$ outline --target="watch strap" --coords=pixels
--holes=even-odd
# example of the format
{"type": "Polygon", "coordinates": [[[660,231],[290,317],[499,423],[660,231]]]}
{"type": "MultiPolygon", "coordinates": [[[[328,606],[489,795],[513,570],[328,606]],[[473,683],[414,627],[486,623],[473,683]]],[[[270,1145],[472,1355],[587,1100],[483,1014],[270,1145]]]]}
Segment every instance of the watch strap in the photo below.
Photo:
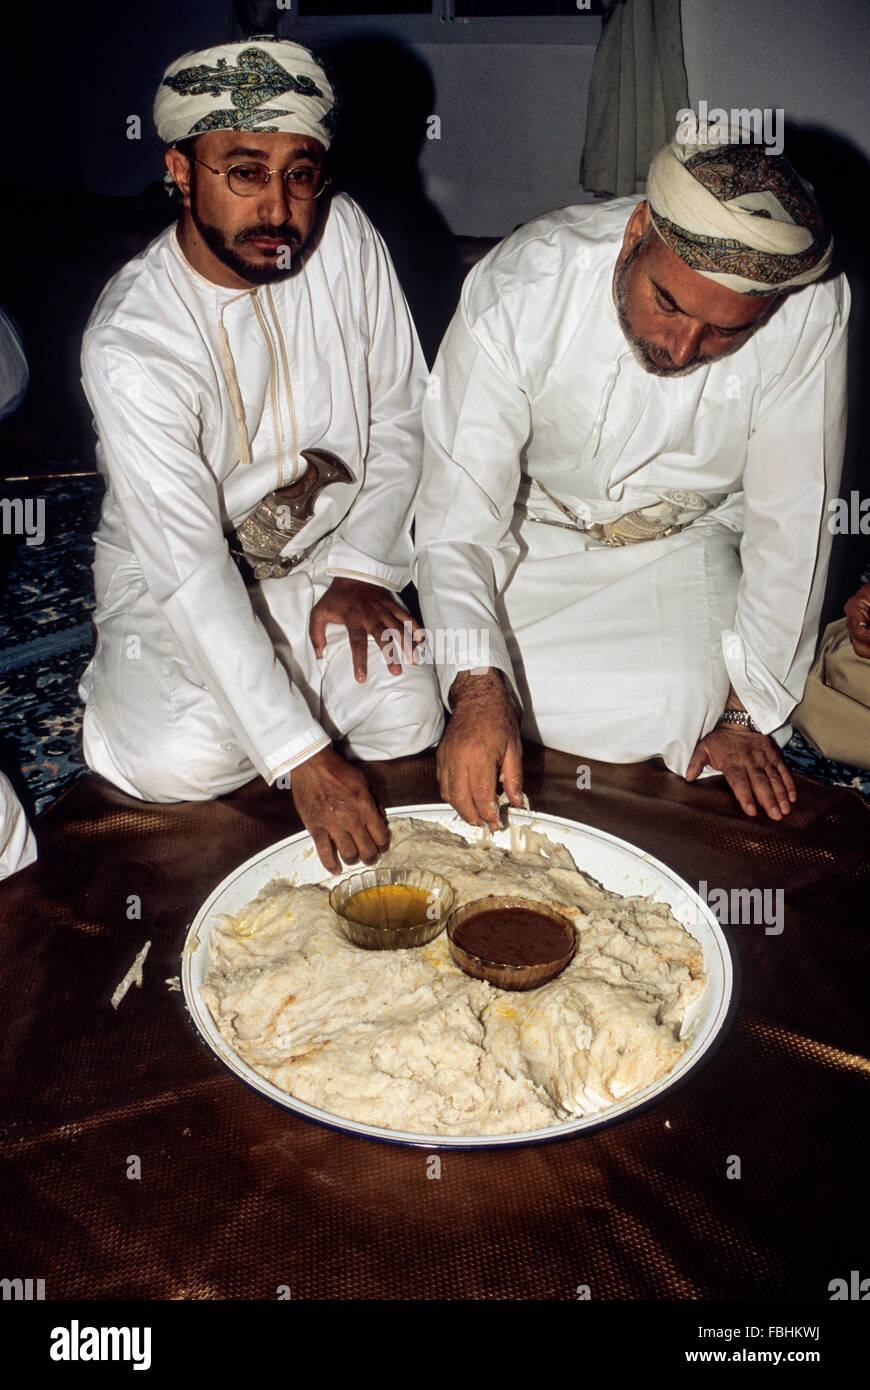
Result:
{"type": "Polygon", "coordinates": [[[717,722],[717,727],[726,726],[736,726],[745,728],[751,731],[760,733],[761,731],[746,711],[734,710],[725,710],[717,722]]]}

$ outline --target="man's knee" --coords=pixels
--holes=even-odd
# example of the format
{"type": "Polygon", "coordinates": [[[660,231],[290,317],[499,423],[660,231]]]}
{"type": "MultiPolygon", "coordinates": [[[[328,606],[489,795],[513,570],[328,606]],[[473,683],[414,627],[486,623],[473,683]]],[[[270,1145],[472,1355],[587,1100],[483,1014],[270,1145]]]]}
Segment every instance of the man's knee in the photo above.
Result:
{"type": "Polygon", "coordinates": [[[421,752],[437,744],[444,729],[444,711],[437,682],[431,667],[404,666],[401,675],[389,678],[389,684],[384,685],[376,708],[344,737],[344,745],[352,755],[368,761],[392,759],[421,752]]]}
{"type": "MultiPolygon", "coordinates": [[[[431,748],[440,741],[445,725],[445,714],[437,681],[433,679],[431,683],[421,688],[408,703],[404,722],[399,727],[402,731],[406,746],[394,756],[410,755],[431,748]]],[[[397,716],[402,713],[397,702],[397,716]]]]}

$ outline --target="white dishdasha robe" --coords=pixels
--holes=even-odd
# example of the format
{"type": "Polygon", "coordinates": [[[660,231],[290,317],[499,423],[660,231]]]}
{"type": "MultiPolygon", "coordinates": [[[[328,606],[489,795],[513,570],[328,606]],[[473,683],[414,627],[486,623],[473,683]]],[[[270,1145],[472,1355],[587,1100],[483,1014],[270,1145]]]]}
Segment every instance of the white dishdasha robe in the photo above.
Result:
{"type": "Polygon", "coordinates": [[[82,681],[85,755],[90,766],[127,792],[154,801],[209,798],[261,774],[270,783],[337,737],[361,758],[393,757],[416,751],[438,740],[443,714],[431,668],[407,665],[392,677],[371,638],[367,683],[355,682],[345,628],[331,624],[325,656],[318,662],[307,631],[311,609],[337,575],[358,578],[396,591],[407,582],[410,551],[409,517],[420,466],[420,405],[426,370],[405,301],[381,238],[351,199],[338,195],[296,273],[279,283],[240,291],[215,285],[192,269],[171,227],[109,282],[88,321],[82,351],[83,382],[99,435],[98,462],[108,481],[95,550],[97,647],[82,681]],[[330,484],[318,494],[312,518],[284,549],[289,554],[315,548],[289,575],[246,588],[225,537],[268,494],[305,472],[302,449],[328,448],[348,465],[354,482],[330,484]]]}
{"type": "MultiPolygon", "coordinates": [[[[620,328],[612,292],[613,271],[635,199],[619,199],[602,206],[577,206],[536,219],[500,244],[471,272],[436,361],[424,404],[424,468],[416,514],[416,576],[426,628],[483,633],[491,665],[506,673],[524,702],[524,733],[552,747],[608,761],[631,762],[658,755],[683,775],[698,740],[719,718],[731,684],[758,726],[785,742],[789,712],[801,696],[815,641],[830,549],[826,504],[839,483],[845,431],[845,360],[849,291],[843,276],[786,295],[766,323],[739,349],[680,378],[664,379],[643,370],[620,328]],[[679,534],[616,549],[576,531],[530,519],[566,520],[537,482],[580,515],[601,523],[655,502],[662,492],[690,489],[702,495],[710,508],[679,534]]],[[[480,662],[445,661],[438,670],[445,699],[456,673],[480,662]]]]}
{"type": "Polygon", "coordinates": [[[36,842],[20,802],[8,778],[0,771],[0,881],[35,862],[37,858],[36,842]]]}
{"type": "Polygon", "coordinates": [[[24,399],[29,379],[29,370],[18,329],[0,306],[0,421],[15,411],[24,399]]]}
{"type": "MultiPolygon", "coordinates": [[[[7,777],[0,771],[0,880],[34,862],[37,856],[35,840],[18,797],[7,777]]],[[[0,307],[0,419],[4,419],[16,409],[25,395],[29,377],[28,367],[17,329],[0,307]]]]}

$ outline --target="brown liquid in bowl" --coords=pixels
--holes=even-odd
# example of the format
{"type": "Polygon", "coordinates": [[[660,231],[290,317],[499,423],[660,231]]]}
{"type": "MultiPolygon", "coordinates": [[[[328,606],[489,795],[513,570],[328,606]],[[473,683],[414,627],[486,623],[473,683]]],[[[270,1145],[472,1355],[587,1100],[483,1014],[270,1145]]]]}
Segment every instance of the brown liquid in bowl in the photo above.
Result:
{"type": "Polygon", "coordinates": [[[481,910],[465,919],[455,930],[455,940],[461,948],[487,962],[511,966],[527,966],[547,963],[562,958],[572,947],[572,928],[568,922],[563,926],[534,908],[496,908],[481,910]]]}

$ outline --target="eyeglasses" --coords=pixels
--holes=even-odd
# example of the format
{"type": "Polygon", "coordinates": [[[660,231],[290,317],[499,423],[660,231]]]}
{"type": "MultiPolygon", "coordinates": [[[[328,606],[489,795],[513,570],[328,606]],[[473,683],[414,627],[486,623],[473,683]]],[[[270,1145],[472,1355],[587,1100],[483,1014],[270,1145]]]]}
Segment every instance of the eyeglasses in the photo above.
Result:
{"type": "Polygon", "coordinates": [[[331,181],[319,168],[309,165],[296,165],[283,171],[271,169],[259,162],[233,165],[228,171],[222,171],[206,164],[192,154],[190,158],[215,174],[224,177],[231,192],[240,197],[253,197],[261,193],[269,184],[274,173],[281,173],[286,194],[293,200],[309,201],[319,196],[331,181]]]}

